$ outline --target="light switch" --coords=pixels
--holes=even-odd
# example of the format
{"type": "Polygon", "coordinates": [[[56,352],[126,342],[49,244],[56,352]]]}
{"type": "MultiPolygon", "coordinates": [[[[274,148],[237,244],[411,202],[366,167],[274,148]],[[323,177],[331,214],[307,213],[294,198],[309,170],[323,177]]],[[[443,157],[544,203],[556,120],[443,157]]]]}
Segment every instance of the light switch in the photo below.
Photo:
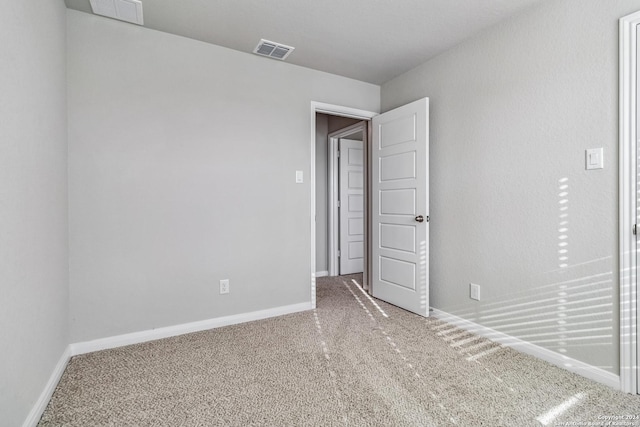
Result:
{"type": "Polygon", "coordinates": [[[603,164],[603,148],[597,148],[595,149],[587,149],[585,153],[586,153],[586,170],[599,169],[603,169],[604,165],[603,164]]]}
{"type": "Polygon", "coordinates": [[[303,183],[303,171],[296,171],[296,183],[303,183]]]}

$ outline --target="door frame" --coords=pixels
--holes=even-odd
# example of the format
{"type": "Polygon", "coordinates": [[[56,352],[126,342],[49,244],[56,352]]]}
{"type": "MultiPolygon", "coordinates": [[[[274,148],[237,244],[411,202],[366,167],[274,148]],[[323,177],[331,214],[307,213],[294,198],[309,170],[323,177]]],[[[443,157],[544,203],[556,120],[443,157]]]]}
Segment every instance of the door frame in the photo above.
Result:
{"type": "MultiPolygon", "coordinates": [[[[355,108],[319,102],[315,101],[311,101],[310,110],[310,152],[311,156],[310,169],[310,238],[311,245],[310,264],[311,269],[310,274],[311,309],[316,309],[316,201],[316,180],[315,176],[316,172],[315,164],[316,160],[316,113],[347,117],[367,121],[380,113],[355,108]]],[[[365,145],[365,208],[365,260],[364,285],[368,284],[368,275],[367,273],[369,252],[368,243],[368,198],[367,194],[369,174],[368,173],[368,165],[369,161],[368,152],[368,147],[365,145]]]]}
{"type": "Polygon", "coordinates": [[[367,146],[367,122],[363,120],[360,122],[330,133],[328,136],[328,238],[328,272],[329,276],[335,276],[339,274],[339,261],[338,257],[339,241],[339,213],[337,208],[339,196],[339,181],[338,177],[339,169],[338,148],[339,139],[357,132],[360,130],[363,134],[363,146],[367,146]]]}
{"type": "Polygon", "coordinates": [[[638,370],[637,309],[638,303],[637,280],[637,239],[633,232],[638,216],[637,195],[637,154],[637,100],[638,60],[637,49],[640,20],[640,12],[636,12],[620,19],[619,24],[619,171],[619,269],[620,295],[620,390],[629,393],[638,394],[638,370]]]}

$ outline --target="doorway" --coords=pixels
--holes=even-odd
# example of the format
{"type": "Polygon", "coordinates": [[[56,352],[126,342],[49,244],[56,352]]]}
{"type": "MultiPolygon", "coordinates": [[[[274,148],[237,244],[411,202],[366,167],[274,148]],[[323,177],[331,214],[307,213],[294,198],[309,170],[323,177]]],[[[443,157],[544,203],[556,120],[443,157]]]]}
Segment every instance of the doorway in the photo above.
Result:
{"type": "Polygon", "coordinates": [[[316,115],[316,198],[316,276],[320,277],[363,272],[364,248],[364,152],[368,131],[368,121],[359,119],[320,113],[316,115]],[[360,261],[352,260],[361,266],[352,265],[348,269],[341,260],[349,260],[347,240],[358,241],[361,249],[359,255],[356,241],[351,243],[352,257],[360,255],[360,261]],[[348,175],[351,175],[351,185],[359,188],[352,189],[351,193],[360,193],[360,198],[351,197],[352,207],[341,205],[349,201],[348,195],[340,193],[349,192],[341,184],[348,184],[348,175]],[[340,158],[340,144],[360,145],[361,151],[346,150],[346,157],[340,158]],[[361,163],[350,167],[351,171],[342,170],[347,176],[340,180],[341,171],[340,164],[347,166],[349,153],[352,158],[352,163],[361,163]],[[348,235],[348,219],[344,218],[349,210],[357,212],[351,212],[351,236],[348,235]],[[361,159],[355,159],[355,154],[359,154],[361,159]],[[359,208],[355,206],[356,202],[361,203],[359,208]]]}
{"type": "MultiPolygon", "coordinates": [[[[365,121],[365,137],[369,140],[369,130],[366,124],[379,113],[317,102],[311,102],[311,108],[311,213],[311,277],[311,296],[312,308],[316,308],[316,277],[321,277],[329,274],[329,188],[328,164],[329,160],[328,140],[329,133],[329,119],[332,119],[332,131],[341,129],[365,121]]],[[[364,144],[364,171],[363,175],[364,209],[364,231],[363,288],[368,289],[367,259],[369,248],[367,237],[369,233],[367,220],[368,212],[368,203],[366,192],[369,180],[369,174],[367,166],[368,147],[364,144]]]]}
{"type": "Polygon", "coordinates": [[[311,231],[311,307],[316,308],[316,226],[317,220],[316,199],[316,138],[318,113],[322,113],[371,121],[364,145],[364,162],[361,176],[364,202],[363,224],[364,232],[363,287],[366,292],[371,290],[373,296],[425,317],[429,316],[429,271],[428,267],[429,247],[429,216],[428,212],[429,188],[428,172],[429,156],[429,98],[423,98],[380,114],[312,102],[311,115],[311,231]]]}

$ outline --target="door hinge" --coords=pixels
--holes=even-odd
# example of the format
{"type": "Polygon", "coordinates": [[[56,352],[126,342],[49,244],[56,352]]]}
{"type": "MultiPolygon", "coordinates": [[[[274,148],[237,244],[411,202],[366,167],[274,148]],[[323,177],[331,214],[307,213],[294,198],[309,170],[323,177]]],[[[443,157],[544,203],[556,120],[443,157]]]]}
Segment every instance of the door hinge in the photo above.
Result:
{"type": "Polygon", "coordinates": [[[338,209],[339,208],[341,207],[341,203],[340,200],[338,200],[337,205],[338,209]]]}
{"type": "Polygon", "coordinates": [[[633,234],[636,235],[637,235],[637,224],[634,224],[633,227],[633,234]]]}
{"type": "Polygon", "coordinates": [[[339,159],[340,155],[340,150],[338,150],[337,152],[337,156],[339,159]]]}
{"type": "Polygon", "coordinates": [[[341,256],[341,252],[339,249],[337,252],[337,256],[340,257],[341,256]]]}

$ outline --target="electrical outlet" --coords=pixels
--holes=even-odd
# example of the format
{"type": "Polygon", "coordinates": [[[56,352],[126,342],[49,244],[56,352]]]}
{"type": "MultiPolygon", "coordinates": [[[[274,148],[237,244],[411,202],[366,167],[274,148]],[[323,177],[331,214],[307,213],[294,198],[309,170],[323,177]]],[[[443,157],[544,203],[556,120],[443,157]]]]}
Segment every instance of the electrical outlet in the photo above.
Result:
{"type": "Polygon", "coordinates": [[[229,279],[222,279],[224,280],[220,280],[220,294],[228,294],[229,292],[230,284],[229,279]]]}
{"type": "Polygon", "coordinates": [[[480,285],[470,283],[470,298],[476,300],[480,301],[480,285]]]}

